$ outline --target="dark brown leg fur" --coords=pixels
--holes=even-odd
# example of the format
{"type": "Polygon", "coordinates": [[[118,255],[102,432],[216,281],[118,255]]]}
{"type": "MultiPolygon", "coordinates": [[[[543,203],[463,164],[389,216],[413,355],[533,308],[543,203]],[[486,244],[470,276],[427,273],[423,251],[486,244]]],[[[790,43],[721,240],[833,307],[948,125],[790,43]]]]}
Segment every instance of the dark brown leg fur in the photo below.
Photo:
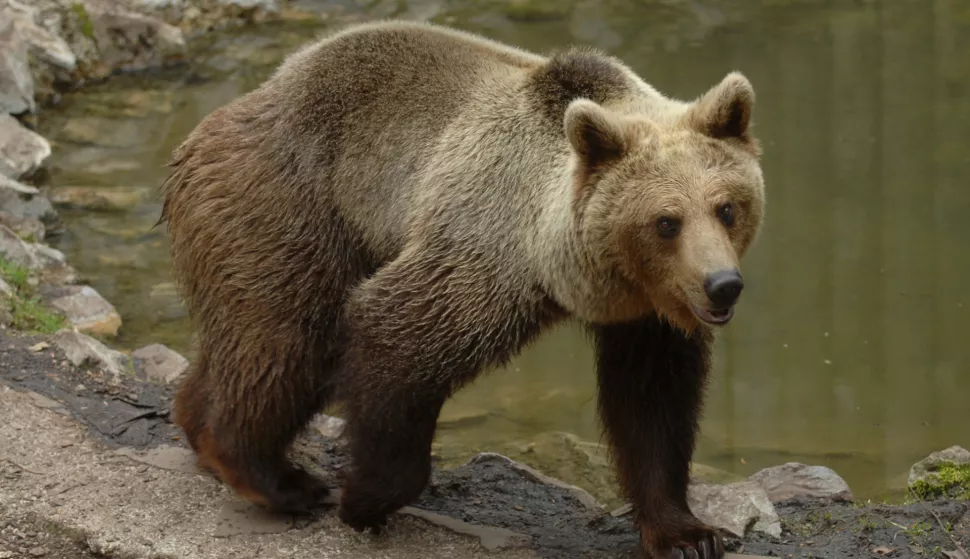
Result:
{"type": "Polygon", "coordinates": [[[329,391],[323,384],[329,364],[321,348],[307,347],[298,332],[283,329],[266,333],[262,341],[248,340],[248,344],[257,344],[258,351],[248,351],[237,359],[227,348],[239,347],[231,340],[203,343],[203,347],[222,358],[215,363],[208,354],[201,352],[188,377],[180,389],[175,402],[176,419],[199,458],[200,466],[210,470],[245,498],[255,503],[279,512],[305,512],[326,496],[327,490],[319,481],[286,460],[287,447],[313,414],[325,404],[329,391]]]}
{"type": "Polygon", "coordinates": [[[723,543],[714,529],[705,525],[690,512],[687,503],[689,467],[693,452],[704,387],[710,364],[711,337],[709,332],[696,332],[690,336],[655,317],[632,323],[592,327],[596,343],[600,414],[613,451],[621,487],[634,505],[644,551],[649,558],[720,558],[724,555],[723,543]]]}
{"type": "Polygon", "coordinates": [[[454,255],[428,256],[410,255],[392,263],[358,288],[347,307],[349,341],[340,385],[348,423],[352,469],[345,479],[339,518],[357,530],[379,530],[389,514],[415,499],[427,484],[430,473],[430,449],[439,412],[445,399],[486,367],[501,364],[539,332],[543,315],[538,294],[535,301],[510,300],[510,293],[519,298],[520,291],[505,288],[505,284],[486,269],[473,270],[471,265],[454,266],[454,255]]]}

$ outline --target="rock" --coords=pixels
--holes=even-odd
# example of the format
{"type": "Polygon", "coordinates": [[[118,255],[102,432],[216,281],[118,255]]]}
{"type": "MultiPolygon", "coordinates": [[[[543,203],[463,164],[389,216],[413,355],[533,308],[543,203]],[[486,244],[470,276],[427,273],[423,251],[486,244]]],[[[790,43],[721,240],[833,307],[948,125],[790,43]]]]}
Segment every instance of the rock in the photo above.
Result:
{"type": "Polygon", "coordinates": [[[181,30],[156,18],[124,9],[121,5],[108,2],[84,1],[84,5],[90,22],[90,31],[100,57],[100,61],[107,69],[130,71],[162,66],[173,60],[182,59],[186,53],[186,44],[181,30]]]}
{"type": "Polygon", "coordinates": [[[28,51],[27,44],[16,24],[10,9],[0,4],[0,114],[17,114],[35,111],[34,92],[34,85],[28,62],[28,51]]]}
{"type": "Polygon", "coordinates": [[[584,440],[574,434],[563,432],[547,432],[536,435],[529,443],[512,444],[497,450],[507,454],[513,459],[526,464],[557,479],[566,480],[580,487],[608,506],[615,506],[621,502],[617,489],[614,471],[610,463],[606,447],[600,444],[584,440]]]}
{"type": "Polygon", "coordinates": [[[13,297],[15,292],[13,288],[2,278],[0,278],[0,295],[7,297],[13,297]]]}
{"type": "MultiPolygon", "coordinates": [[[[108,125],[117,124],[119,118],[143,118],[153,115],[170,113],[174,110],[175,100],[175,91],[171,89],[125,89],[90,92],[85,95],[83,113],[96,117],[105,117],[112,120],[107,121],[108,125]]],[[[121,167],[131,162],[127,161],[114,161],[107,164],[109,166],[121,167]]]]}
{"type": "MultiPolygon", "coordinates": [[[[781,535],[780,520],[764,489],[759,485],[749,480],[725,485],[696,482],[691,483],[688,493],[688,504],[692,512],[701,520],[713,526],[727,530],[738,537],[742,537],[750,531],[761,532],[777,538],[781,535]]],[[[610,512],[616,518],[633,512],[632,505],[628,504],[610,512]]]]}
{"type": "Polygon", "coordinates": [[[6,211],[0,210],[0,225],[6,226],[11,230],[19,237],[27,241],[43,241],[46,234],[46,229],[43,223],[39,220],[26,217],[17,217],[6,211]]]}
{"type": "Polygon", "coordinates": [[[956,445],[943,450],[934,452],[926,458],[918,462],[911,467],[908,478],[908,485],[915,495],[922,499],[928,499],[945,496],[953,496],[970,498],[970,451],[956,445]]]}
{"type": "Polygon", "coordinates": [[[134,361],[135,369],[151,381],[165,383],[174,383],[187,369],[189,364],[187,359],[180,354],[161,344],[153,344],[135,350],[131,355],[134,361]]]}
{"type": "Polygon", "coordinates": [[[74,71],[77,65],[76,57],[67,43],[60,37],[52,33],[39,24],[38,11],[35,7],[24,4],[15,0],[0,0],[0,11],[5,11],[29,47],[31,55],[46,63],[67,71],[74,71]]]}
{"type": "Polygon", "coordinates": [[[30,269],[35,269],[39,268],[39,260],[35,257],[31,247],[18,236],[15,232],[5,225],[0,225],[0,254],[9,261],[20,266],[30,269]]]}
{"type": "MultiPolygon", "coordinates": [[[[619,506],[623,502],[618,492],[615,470],[609,458],[607,446],[599,443],[585,440],[573,434],[564,432],[545,432],[536,436],[527,444],[517,443],[503,447],[500,451],[515,459],[558,479],[565,480],[578,486],[592,494],[596,499],[610,507],[619,506]]],[[[692,478],[707,482],[720,483],[742,481],[742,477],[708,466],[695,463],[692,467],[692,478]]]]}
{"type": "Polygon", "coordinates": [[[130,209],[136,206],[144,199],[145,189],[137,187],[76,187],[58,187],[51,190],[49,198],[53,204],[84,209],[94,211],[122,211],[130,209]]]}
{"type": "Polygon", "coordinates": [[[0,174],[12,179],[16,179],[36,171],[51,153],[51,148],[48,142],[38,134],[23,127],[17,119],[7,114],[0,114],[0,174]]]}
{"type": "Polygon", "coordinates": [[[18,194],[35,195],[39,193],[39,190],[35,187],[23,184],[3,175],[0,175],[0,191],[6,190],[18,194]]]}
{"type": "Polygon", "coordinates": [[[112,383],[116,384],[120,381],[120,377],[129,369],[129,360],[124,354],[110,349],[100,342],[90,337],[73,330],[63,329],[52,336],[51,342],[65,353],[68,360],[75,366],[81,367],[86,365],[100,368],[112,376],[112,383]]]}
{"type": "Polygon", "coordinates": [[[44,298],[49,300],[49,305],[64,315],[76,329],[82,332],[88,332],[96,335],[115,336],[120,328],[122,321],[115,308],[90,286],[84,285],[69,285],[55,290],[44,298]]]}
{"type": "Polygon", "coordinates": [[[46,245],[33,242],[27,242],[22,239],[11,229],[0,222],[0,254],[10,261],[33,271],[56,270],[63,268],[69,268],[66,263],[66,258],[63,253],[46,245]]]}
{"type": "Polygon", "coordinates": [[[16,219],[47,220],[57,216],[49,200],[34,187],[22,184],[0,174],[0,210],[10,218],[16,219]]]}
{"type": "Polygon", "coordinates": [[[278,0],[218,0],[220,4],[237,7],[246,10],[253,10],[271,13],[280,13],[280,6],[278,0]]]}
{"type": "Polygon", "coordinates": [[[486,452],[475,456],[467,462],[465,466],[471,466],[489,462],[497,462],[507,466],[530,480],[564,489],[574,496],[578,502],[591,509],[598,511],[602,509],[602,505],[589,493],[583,489],[550,477],[526,465],[499,454],[486,452]]]}
{"type": "Polygon", "coordinates": [[[738,537],[743,537],[748,531],[761,532],[777,538],[781,535],[780,519],[766,492],[759,484],[749,481],[744,481],[723,485],[700,482],[691,483],[688,493],[688,504],[692,512],[701,520],[713,526],[725,529],[738,537]]]}
{"type": "Polygon", "coordinates": [[[782,465],[764,469],[750,476],[750,480],[762,486],[773,503],[778,503],[796,497],[823,498],[839,501],[852,501],[852,493],[846,482],[834,471],[824,466],[811,466],[794,462],[790,462],[782,465]]]}
{"type": "Polygon", "coordinates": [[[323,414],[317,414],[311,421],[311,426],[317,430],[321,434],[326,437],[333,438],[339,438],[347,422],[343,419],[323,414]]]}

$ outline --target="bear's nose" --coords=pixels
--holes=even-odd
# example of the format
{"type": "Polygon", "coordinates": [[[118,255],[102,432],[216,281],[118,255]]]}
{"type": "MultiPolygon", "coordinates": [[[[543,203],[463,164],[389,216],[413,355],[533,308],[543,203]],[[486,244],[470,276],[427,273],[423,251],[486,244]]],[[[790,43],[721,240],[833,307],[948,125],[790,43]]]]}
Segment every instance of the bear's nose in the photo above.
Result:
{"type": "Polygon", "coordinates": [[[719,310],[726,309],[734,305],[740,295],[743,288],[743,281],[738,269],[731,269],[715,272],[707,275],[704,282],[704,288],[707,295],[715,307],[719,310]]]}

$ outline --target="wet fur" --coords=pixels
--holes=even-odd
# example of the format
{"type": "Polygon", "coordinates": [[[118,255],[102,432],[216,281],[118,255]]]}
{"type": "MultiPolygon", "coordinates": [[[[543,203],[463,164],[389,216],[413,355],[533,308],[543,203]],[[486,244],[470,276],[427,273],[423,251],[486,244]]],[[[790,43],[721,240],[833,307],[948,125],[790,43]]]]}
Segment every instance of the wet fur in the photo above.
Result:
{"type": "MultiPolygon", "coordinates": [[[[597,227],[592,188],[612,160],[594,133],[589,155],[602,155],[603,169],[578,166],[562,125],[567,112],[580,97],[621,113],[648,115],[654,122],[690,126],[689,105],[664,98],[615,59],[584,49],[545,58],[469,35],[424,24],[383,22],[339,32],[289,57],[271,79],[256,90],[209,114],[176,151],[164,189],[163,221],[167,222],[175,272],[198,332],[199,352],[175,400],[175,417],[202,463],[249,500],[280,510],[306,510],[327,491],[286,461],[287,447],[311,417],[328,403],[343,405],[353,465],[345,480],[339,516],[356,529],[379,527],[390,513],[417,497],[429,481],[431,441],[444,400],[483,371],[505,363],[551,324],[571,316],[587,321],[596,342],[602,419],[615,456],[620,483],[637,508],[645,550],[653,555],[712,544],[706,556],[720,556],[711,532],[686,510],[686,486],[712,337],[706,329],[678,328],[658,316],[657,296],[644,295],[636,273],[624,276],[601,246],[591,246],[584,219],[597,227]]],[[[624,127],[633,143],[646,132],[624,127]]]]}

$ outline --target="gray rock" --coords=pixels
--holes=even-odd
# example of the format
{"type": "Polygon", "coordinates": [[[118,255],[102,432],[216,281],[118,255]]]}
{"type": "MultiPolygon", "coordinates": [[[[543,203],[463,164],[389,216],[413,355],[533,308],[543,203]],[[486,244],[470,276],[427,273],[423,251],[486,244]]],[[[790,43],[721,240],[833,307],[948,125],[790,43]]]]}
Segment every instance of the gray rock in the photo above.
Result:
{"type": "Polygon", "coordinates": [[[53,296],[49,295],[48,299],[50,306],[63,314],[77,330],[97,335],[116,336],[122,321],[114,306],[107,301],[92,287],[85,285],[69,285],[56,290],[53,296]]]}
{"type": "Polygon", "coordinates": [[[162,344],[152,344],[136,350],[131,354],[136,370],[144,375],[148,379],[155,382],[168,383],[174,383],[186,371],[189,365],[188,361],[184,356],[162,344]]]}
{"type": "Polygon", "coordinates": [[[87,9],[92,27],[91,31],[102,63],[108,68],[131,71],[161,66],[172,60],[183,58],[186,53],[186,43],[181,30],[156,18],[119,8],[119,6],[104,2],[88,2],[87,9]]]}
{"type": "Polygon", "coordinates": [[[8,212],[0,209],[0,225],[6,226],[21,238],[34,241],[43,241],[46,235],[46,228],[43,223],[39,220],[27,217],[21,217],[15,216],[8,212]]]}
{"type": "Polygon", "coordinates": [[[0,225],[0,254],[9,261],[20,266],[30,269],[37,269],[37,262],[28,244],[23,241],[15,232],[5,225],[0,225]]]}
{"type": "Polygon", "coordinates": [[[0,192],[8,191],[12,193],[23,195],[35,195],[39,193],[39,190],[35,187],[23,184],[3,175],[0,175],[0,192]]]}
{"type": "Polygon", "coordinates": [[[67,267],[65,255],[59,251],[41,243],[27,242],[20,238],[15,231],[0,222],[0,254],[12,262],[33,271],[50,270],[67,267]]]}
{"type": "MultiPolygon", "coordinates": [[[[776,538],[781,536],[780,520],[775,509],[763,488],[754,482],[745,481],[722,485],[695,481],[690,484],[688,492],[688,504],[691,510],[699,519],[712,526],[726,530],[738,537],[742,537],[750,531],[761,532],[776,538]]],[[[631,513],[633,509],[632,505],[627,504],[611,512],[611,516],[618,517],[631,513]]]]}
{"type": "Polygon", "coordinates": [[[763,487],[772,503],[776,503],[796,497],[825,498],[837,501],[852,501],[852,493],[846,482],[835,472],[829,468],[822,466],[811,466],[794,462],[790,462],[782,465],[764,469],[752,475],[749,479],[763,487]]]}
{"type": "Polygon", "coordinates": [[[690,486],[688,494],[688,504],[692,512],[701,520],[713,526],[724,529],[739,537],[744,536],[748,531],[761,532],[776,538],[781,536],[780,520],[764,489],[756,483],[749,481],[744,481],[725,485],[694,483],[690,486]]]}
{"type": "Polygon", "coordinates": [[[121,377],[129,368],[129,361],[128,357],[117,351],[110,349],[100,342],[77,331],[66,329],[62,329],[52,336],[51,342],[65,353],[68,360],[75,366],[92,366],[100,369],[111,376],[110,382],[114,384],[118,383],[121,377]]]}
{"type": "Polygon", "coordinates": [[[929,455],[929,456],[913,465],[910,470],[908,478],[908,485],[911,487],[919,481],[925,481],[931,483],[938,483],[938,476],[936,472],[941,464],[948,463],[956,465],[965,465],[970,464],[970,451],[956,445],[943,450],[934,452],[929,455]]]}
{"type": "Polygon", "coordinates": [[[9,9],[5,6],[0,6],[0,114],[17,114],[25,112],[31,112],[35,111],[34,92],[34,82],[30,71],[28,59],[28,47],[9,9]]]}
{"type": "Polygon", "coordinates": [[[38,23],[38,11],[35,7],[27,5],[16,0],[0,0],[0,12],[4,12],[14,24],[29,47],[30,51],[37,59],[66,71],[74,71],[77,65],[76,57],[67,43],[60,37],[50,32],[38,23]]]}
{"type": "Polygon", "coordinates": [[[12,287],[4,280],[0,277],[0,295],[8,297],[14,297],[14,291],[12,287]]]}
{"type": "Polygon", "coordinates": [[[0,212],[7,214],[5,218],[41,220],[46,220],[57,216],[50,201],[35,188],[31,186],[25,185],[0,174],[0,212]]]}
{"type": "Polygon", "coordinates": [[[17,179],[36,170],[51,153],[51,148],[48,142],[38,134],[23,127],[18,120],[6,114],[0,114],[0,174],[13,179],[17,179]]]}

